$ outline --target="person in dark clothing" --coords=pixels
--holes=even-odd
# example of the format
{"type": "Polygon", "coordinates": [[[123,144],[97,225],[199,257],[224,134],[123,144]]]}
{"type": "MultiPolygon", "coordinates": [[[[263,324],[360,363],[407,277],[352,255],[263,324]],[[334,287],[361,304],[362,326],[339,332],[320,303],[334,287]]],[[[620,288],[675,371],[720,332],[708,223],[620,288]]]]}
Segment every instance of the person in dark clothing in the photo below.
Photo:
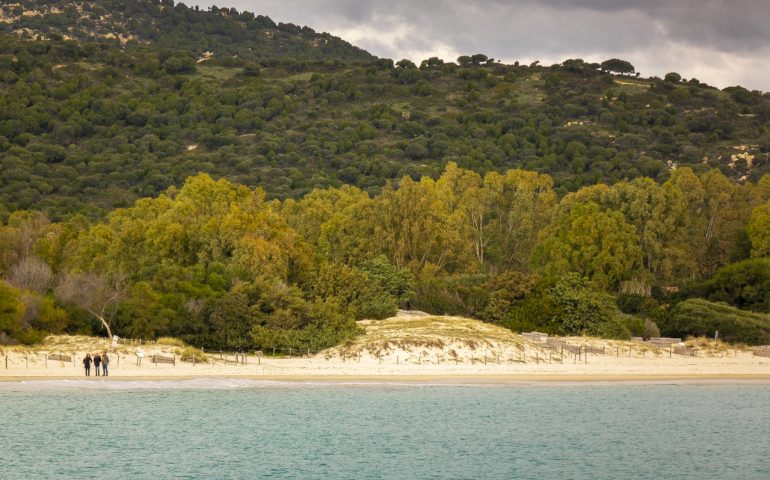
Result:
{"type": "Polygon", "coordinates": [[[85,374],[86,376],[90,376],[90,371],[92,360],[90,354],[86,354],[86,356],[83,360],[83,364],[85,369],[85,374]]]}
{"type": "Polygon", "coordinates": [[[102,360],[99,354],[97,353],[96,353],[93,359],[96,375],[96,376],[100,376],[100,365],[102,360]]]}
{"type": "Polygon", "coordinates": [[[103,375],[104,376],[108,376],[108,367],[110,359],[109,358],[106,351],[103,355],[102,357],[103,375]]]}

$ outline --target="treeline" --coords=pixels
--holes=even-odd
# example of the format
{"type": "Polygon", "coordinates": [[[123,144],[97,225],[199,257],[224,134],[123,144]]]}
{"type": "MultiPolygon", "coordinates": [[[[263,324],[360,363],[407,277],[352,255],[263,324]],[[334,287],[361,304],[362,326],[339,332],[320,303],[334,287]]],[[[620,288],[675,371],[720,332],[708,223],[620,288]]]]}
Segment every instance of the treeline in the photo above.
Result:
{"type": "Polygon", "coordinates": [[[170,334],[204,347],[235,349],[282,346],[317,350],[358,334],[355,320],[390,316],[401,306],[435,313],[468,315],[519,330],[536,329],[559,334],[591,334],[622,339],[632,335],[707,333],[716,326],[731,340],[762,343],[770,329],[770,175],[739,185],[715,170],[698,177],[690,168],[678,168],[662,185],[648,178],[583,188],[560,198],[550,176],[520,169],[479,174],[450,163],[438,179],[404,177],[373,196],[353,186],[315,190],[298,200],[268,201],[264,192],[201,174],[188,179],[184,185],[110,213],[105,221],[93,223],[79,214],[61,222],[50,222],[41,211],[12,212],[0,230],[0,324],[3,341],[35,342],[47,332],[79,332],[149,338],[170,334]],[[699,326],[681,318],[700,318],[699,326]],[[704,297],[693,305],[688,297],[704,297]],[[710,318],[702,309],[718,312],[710,318]],[[730,307],[733,317],[722,315],[730,307]]]}
{"type": "MultiPolygon", "coordinates": [[[[481,54],[459,57],[455,63],[431,57],[420,64],[329,54],[316,61],[292,52],[272,58],[231,57],[214,48],[214,57],[201,62],[205,49],[185,49],[183,43],[120,43],[66,39],[28,40],[0,33],[0,200],[9,210],[42,209],[56,221],[76,212],[95,219],[118,207],[127,207],[140,197],[153,196],[199,172],[265,190],[269,199],[301,198],[315,188],[356,186],[374,197],[403,176],[439,178],[448,162],[482,173],[518,168],[549,174],[559,195],[590,185],[648,177],[664,183],[677,166],[689,166],[700,176],[715,168],[734,181],[756,181],[770,170],[770,95],[735,87],[719,90],[693,79],[684,80],[673,72],[662,79],[640,79],[621,74],[630,68],[617,60],[594,65],[574,59],[550,67],[500,64],[481,54]]],[[[192,22],[179,17],[177,26],[194,30],[192,22]]]]}

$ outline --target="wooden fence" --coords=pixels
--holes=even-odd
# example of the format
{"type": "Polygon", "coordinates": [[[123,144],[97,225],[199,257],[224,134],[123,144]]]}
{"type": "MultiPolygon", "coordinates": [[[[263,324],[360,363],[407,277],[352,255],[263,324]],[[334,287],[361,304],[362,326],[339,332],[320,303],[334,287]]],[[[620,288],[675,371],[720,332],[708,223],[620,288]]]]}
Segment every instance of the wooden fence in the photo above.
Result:
{"type": "Polygon", "coordinates": [[[47,356],[47,360],[66,362],[71,362],[73,361],[73,357],[69,355],[57,354],[50,354],[48,355],[47,356]]]}
{"type": "Polygon", "coordinates": [[[580,355],[582,352],[582,347],[580,346],[565,344],[563,347],[563,349],[574,355],[580,355]]]}
{"type": "Polygon", "coordinates": [[[584,352],[586,353],[590,353],[596,355],[604,355],[605,353],[605,348],[603,345],[601,348],[597,347],[589,346],[585,345],[587,346],[584,346],[584,352]]]}
{"type": "Polygon", "coordinates": [[[764,345],[766,346],[761,346],[753,348],[753,352],[754,356],[766,357],[770,357],[770,345],[764,345]]]}
{"type": "Polygon", "coordinates": [[[677,346],[673,347],[673,349],[674,354],[686,356],[695,357],[697,356],[696,351],[697,350],[684,346],[677,346]]]}
{"type": "Polygon", "coordinates": [[[663,337],[651,337],[648,342],[654,345],[669,346],[673,344],[681,342],[681,338],[663,337]]]}
{"type": "Polygon", "coordinates": [[[171,364],[175,366],[176,362],[176,358],[175,356],[171,357],[169,357],[158,355],[153,355],[152,358],[152,363],[159,364],[157,363],[171,364]]]}
{"type": "Polygon", "coordinates": [[[525,332],[521,334],[521,335],[529,340],[534,342],[541,343],[546,342],[548,338],[548,334],[543,333],[534,331],[532,332],[525,332]]]}

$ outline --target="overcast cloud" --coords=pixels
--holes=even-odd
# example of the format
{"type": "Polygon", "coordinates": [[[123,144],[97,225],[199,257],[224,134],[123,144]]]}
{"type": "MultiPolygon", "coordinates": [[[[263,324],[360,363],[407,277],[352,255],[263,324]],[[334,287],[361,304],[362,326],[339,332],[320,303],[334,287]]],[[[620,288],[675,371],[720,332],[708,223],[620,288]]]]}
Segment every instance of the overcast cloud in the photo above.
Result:
{"type": "Polygon", "coordinates": [[[205,7],[213,5],[235,8],[269,16],[275,20],[309,26],[318,31],[327,31],[377,55],[394,59],[408,58],[417,62],[434,55],[453,62],[461,54],[483,53],[507,63],[540,61],[547,66],[574,57],[596,62],[615,57],[630,61],[644,76],[662,76],[671,71],[720,87],[739,84],[751,89],[770,91],[770,0],[395,0],[219,0],[190,2],[205,7]]]}

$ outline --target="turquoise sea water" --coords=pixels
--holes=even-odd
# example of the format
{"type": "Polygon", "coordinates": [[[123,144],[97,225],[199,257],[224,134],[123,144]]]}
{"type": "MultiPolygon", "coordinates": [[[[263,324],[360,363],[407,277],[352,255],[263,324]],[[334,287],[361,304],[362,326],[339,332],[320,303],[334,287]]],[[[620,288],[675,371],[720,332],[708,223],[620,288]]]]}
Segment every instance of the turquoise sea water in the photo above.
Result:
{"type": "Polygon", "coordinates": [[[573,385],[567,384],[487,386],[465,385],[325,384],[206,379],[174,382],[107,382],[61,381],[0,384],[0,479],[159,479],[168,478],[457,479],[586,479],[590,478],[669,479],[770,479],[770,385],[573,385]]]}

